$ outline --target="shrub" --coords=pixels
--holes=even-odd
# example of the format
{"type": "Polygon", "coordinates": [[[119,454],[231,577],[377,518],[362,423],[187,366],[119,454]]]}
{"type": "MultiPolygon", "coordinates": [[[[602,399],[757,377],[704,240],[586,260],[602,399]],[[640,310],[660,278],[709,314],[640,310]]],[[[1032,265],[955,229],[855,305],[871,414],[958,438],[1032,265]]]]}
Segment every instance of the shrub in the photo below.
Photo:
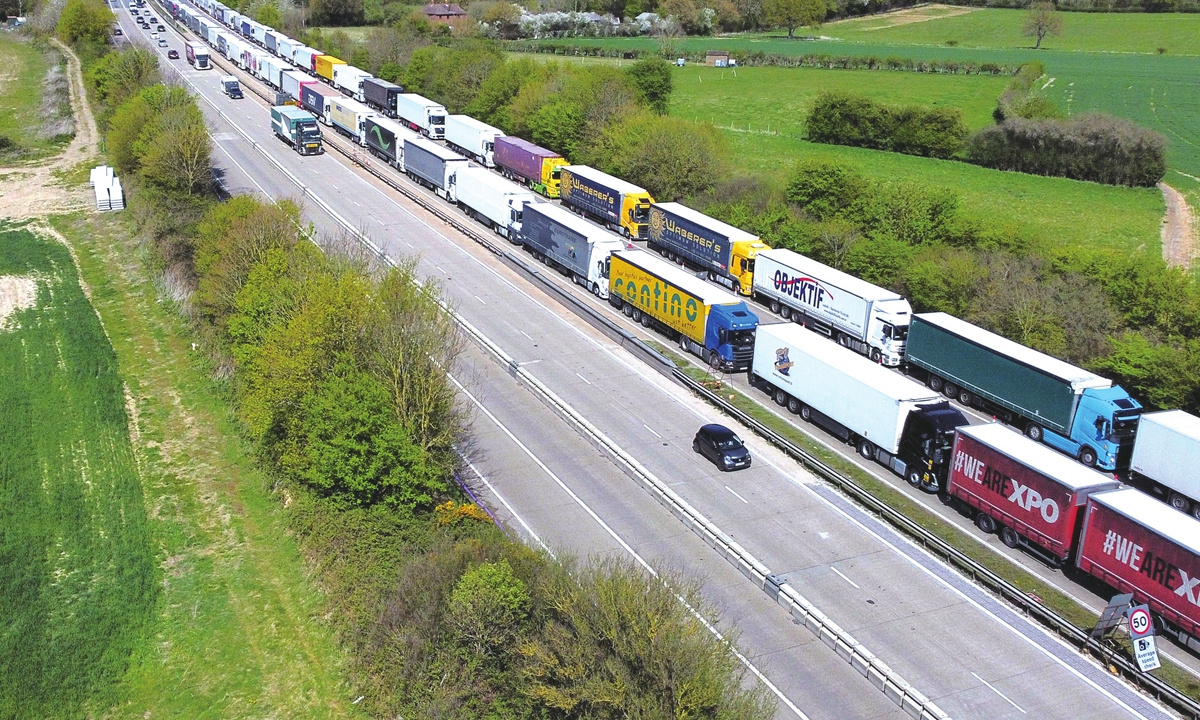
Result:
{"type": "Polygon", "coordinates": [[[875,102],[865,97],[844,93],[821,92],[817,98],[807,121],[807,138],[814,142],[862,147],[941,158],[948,158],[959,150],[968,133],[960,110],[953,108],[931,108],[919,106],[894,107],[875,102]]]}

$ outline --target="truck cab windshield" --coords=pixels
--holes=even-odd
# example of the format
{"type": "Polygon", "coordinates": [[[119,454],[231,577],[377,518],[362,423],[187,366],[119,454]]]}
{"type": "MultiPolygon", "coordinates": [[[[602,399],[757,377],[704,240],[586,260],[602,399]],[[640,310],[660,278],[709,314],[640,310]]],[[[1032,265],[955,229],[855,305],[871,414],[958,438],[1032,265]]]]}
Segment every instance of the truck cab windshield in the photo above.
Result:
{"type": "Polygon", "coordinates": [[[306,121],[299,124],[298,126],[302,139],[309,141],[318,140],[322,137],[320,130],[315,121],[306,121]]]}
{"type": "Polygon", "coordinates": [[[561,170],[561,166],[555,166],[551,171],[551,179],[556,180],[560,180],[561,170]]]}
{"type": "Polygon", "coordinates": [[[1108,434],[1108,438],[1111,442],[1120,443],[1122,440],[1134,437],[1137,429],[1138,421],[1138,416],[1119,416],[1114,419],[1111,429],[1108,434]]]}
{"type": "Polygon", "coordinates": [[[445,121],[445,116],[441,115],[431,116],[430,121],[432,125],[444,125],[445,121]]]}
{"type": "Polygon", "coordinates": [[[633,211],[633,221],[640,224],[648,223],[649,205],[640,205],[633,211]]]}
{"type": "Polygon", "coordinates": [[[755,330],[740,330],[729,333],[729,344],[737,346],[746,346],[754,344],[755,330]]]}
{"type": "Polygon", "coordinates": [[[887,340],[906,341],[908,330],[908,326],[894,326],[885,322],[882,330],[883,338],[887,340]]]}

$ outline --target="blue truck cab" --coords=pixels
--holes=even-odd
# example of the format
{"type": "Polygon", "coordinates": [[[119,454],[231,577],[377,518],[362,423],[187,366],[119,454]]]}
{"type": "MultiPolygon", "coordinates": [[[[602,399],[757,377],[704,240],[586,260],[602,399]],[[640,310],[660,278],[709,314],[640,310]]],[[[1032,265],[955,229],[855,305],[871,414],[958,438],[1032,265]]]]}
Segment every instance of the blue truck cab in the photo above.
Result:
{"type": "Polygon", "coordinates": [[[1106,470],[1114,470],[1127,467],[1131,456],[1139,417],[1143,410],[1142,406],[1117,384],[1107,388],[1087,388],[1079,395],[1074,415],[1067,436],[1048,428],[1042,428],[1042,440],[1047,444],[1071,456],[1080,458],[1090,465],[1090,453],[1094,453],[1096,467],[1106,470]]]}
{"type": "Polygon", "coordinates": [[[739,372],[748,369],[753,358],[755,335],[759,320],[757,316],[744,301],[736,304],[714,305],[710,312],[705,334],[705,349],[717,354],[724,369],[735,372],[739,372]]]}

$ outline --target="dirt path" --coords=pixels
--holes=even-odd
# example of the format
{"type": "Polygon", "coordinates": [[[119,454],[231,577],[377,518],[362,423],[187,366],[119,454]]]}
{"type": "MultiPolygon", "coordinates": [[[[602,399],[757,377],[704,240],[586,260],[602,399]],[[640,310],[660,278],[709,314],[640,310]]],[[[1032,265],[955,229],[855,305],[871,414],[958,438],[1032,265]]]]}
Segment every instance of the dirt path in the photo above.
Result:
{"type": "Polygon", "coordinates": [[[1166,204],[1166,213],[1162,226],[1162,235],[1163,257],[1168,266],[1190,268],[1198,255],[1197,226],[1191,210],[1185,198],[1179,191],[1164,183],[1159,183],[1158,187],[1162,191],[1166,204]]]}
{"type": "Polygon", "coordinates": [[[880,21],[878,25],[873,24],[869,26],[856,28],[863,31],[869,31],[885,29],[905,25],[953,17],[973,12],[975,8],[934,4],[930,4],[880,13],[875,15],[852,17],[823,24],[827,27],[845,23],[855,23],[861,25],[866,25],[875,21],[880,21]]]}
{"type": "Polygon", "coordinates": [[[52,43],[67,57],[70,98],[77,133],[60,155],[22,167],[0,168],[0,181],[5,190],[0,195],[0,218],[22,219],[94,208],[94,198],[87,185],[66,185],[55,173],[69,170],[97,158],[99,134],[95,120],[87,103],[80,61],[70,48],[53,38],[52,43]]]}

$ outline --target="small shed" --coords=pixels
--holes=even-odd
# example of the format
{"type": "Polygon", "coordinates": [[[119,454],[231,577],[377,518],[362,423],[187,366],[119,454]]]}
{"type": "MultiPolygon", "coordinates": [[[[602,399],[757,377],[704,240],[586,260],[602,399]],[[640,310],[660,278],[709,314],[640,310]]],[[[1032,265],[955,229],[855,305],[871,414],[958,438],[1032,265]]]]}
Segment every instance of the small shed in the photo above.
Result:
{"type": "Polygon", "coordinates": [[[705,62],[707,66],[726,67],[730,66],[730,54],[728,51],[710,50],[706,52],[705,62]]]}

